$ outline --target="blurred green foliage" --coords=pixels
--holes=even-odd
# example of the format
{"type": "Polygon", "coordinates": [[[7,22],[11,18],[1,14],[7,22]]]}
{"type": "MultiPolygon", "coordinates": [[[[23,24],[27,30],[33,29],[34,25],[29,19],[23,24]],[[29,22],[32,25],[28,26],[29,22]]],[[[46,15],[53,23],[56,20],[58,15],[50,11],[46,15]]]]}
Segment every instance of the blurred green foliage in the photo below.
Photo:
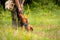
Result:
{"type": "Polygon", "coordinates": [[[56,4],[56,0],[26,0],[25,4],[24,5],[24,15],[28,18],[29,24],[33,25],[34,31],[32,32],[22,31],[21,27],[20,29],[19,27],[18,30],[13,29],[11,25],[12,20],[11,19],[11,12],[7,10],[4,11],[2,6],[0,4],[0,40],[60,40],[60,6],[58,5],[56,5],[60,3],[58,0],[58,3],[56,4]]]}
{"type": "MultiPolygon", "coordinates": [[[[28,18],[30,24],[34,25],[47,24],[56,24],[54,25],[59,24],[60,24],[60,18],[59,20],[60,14],[60,5],[59,7],[56,3],[55,4],[56,0],[26,0],[25,4],[26,3],[25,5],[24,3],[24,13],[28,18]],[[30,2],[30,3],[29,4],[29,2],[30,2]],[[34,23],[34,21],[35,21],[35,22],[34,23]]],[[[0,6],[0,24],[6,24],[4,23],[9,24],[11,24],[11,15],[10,11],[6,10],[7,11],[4,11],[2,6],[0,6]]]]}

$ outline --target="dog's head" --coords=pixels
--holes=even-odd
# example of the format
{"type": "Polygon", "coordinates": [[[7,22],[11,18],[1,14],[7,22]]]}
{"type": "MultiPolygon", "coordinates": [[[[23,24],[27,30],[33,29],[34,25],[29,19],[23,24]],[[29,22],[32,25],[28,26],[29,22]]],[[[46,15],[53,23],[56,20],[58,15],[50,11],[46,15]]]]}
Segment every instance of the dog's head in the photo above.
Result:
{"type": "Polygon", "coordinates": [[[10,2],[9,0],[5,2],[5,9],[9,10],[13,10],[14,6],[14,4],[12,0],[10,2]]]}
{"type": "Polygon", "coordinates": [[[29,31],[33,31],[33,29],[31,25],[28,25],[28,29],[29,31]]]}
{"type": "MultiPolygon", "coordinates": [[[[28,25],[28,30],[26,31],[33,31],[33,27],[30,25],[28,25]]],[[[23,28],[24,31],[26,29],[24,25],[23,28]]]]}

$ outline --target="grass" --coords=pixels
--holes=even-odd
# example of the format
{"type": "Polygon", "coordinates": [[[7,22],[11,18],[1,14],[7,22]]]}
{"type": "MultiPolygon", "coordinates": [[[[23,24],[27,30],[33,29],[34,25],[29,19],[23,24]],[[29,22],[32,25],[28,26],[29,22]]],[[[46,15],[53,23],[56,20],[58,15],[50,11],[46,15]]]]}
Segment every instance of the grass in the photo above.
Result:
{"type": "Polygon", "coordinates": [[[59,40],[60,38],[59,37],[60,33],[59,35],[60,30],[59,32],[60,28],[59,26],[52,26],[54,25],[50,26],[49,25],[47,26],[42,26],[36,27],[38,26],[34,27],[33,26],[34,30],[35,31],[31,32],[24,31],[20,28],[18,28],[18,30],[13,29],[12,26],[9,26],[7,27],[8,26],[0,27],[0,40],[59,40]]]}
{"type": "MultiPolygon", "coordinates": [[[[0,40],[60,40],[60,8],[56,6],[53,5],[52,7],[47,7],[44,5],[43,7],[40,8],[40,7],[37,7],[37,8],[35,7],[31,9],[31,7],[29,7],[29,5],[27,5],[27,10],[26,7],[24,8],[25,9],[24,12],[25,14],[24,15],[27,16],[30,25],[31,24],[33,26],[34,30],[33,32],[27,32],[27,31],[23,31],[22,28],[19,28],[16,30],[11,26],[11,22],[12,20],[11,20],[11,13],[9,11],[5,11],[2,9],[2,11],[0,11],[0,40]],[[54,7],[53,9],[52,7],[54,7]],[[45,7],[46,7],[46,8],[45,7]],[[52,9],[51,9],[52,8],[52,9]]],[[[51,4],[50,4],[51,5],[51,4]]],[[[48,5],[49,6],[49,5],[48,5]]]]}
{"type": "Polygon", "coordinates": [[[27,6],[27,10],[25,11],[25,15],[27,16],[30,24],[32,24],[32,25],[40,25],[40,24],[49,25],[53,24],[53,25],[60,25],[60,19],[59,19],[59,16],[60,16],[60,9],[56,9],[54,8],[54,10],[52,9],[52,10],[49,10],[47,8],[41,9],[41,8],[37,7],[37,9],[36,8],[35,9],[33,8],[31,9],[29,8],[29,6],[27,6]],[[34,9],[35,11],[33,11],[34,9]],[[52,11],[53,10],[53,11],[52,11]]]}

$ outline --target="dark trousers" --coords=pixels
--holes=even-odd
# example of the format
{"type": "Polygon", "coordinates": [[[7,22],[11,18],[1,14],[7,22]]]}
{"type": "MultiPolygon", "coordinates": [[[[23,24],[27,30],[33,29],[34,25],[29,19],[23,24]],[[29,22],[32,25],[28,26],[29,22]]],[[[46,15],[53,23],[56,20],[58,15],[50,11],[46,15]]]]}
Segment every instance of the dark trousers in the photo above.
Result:
{"type": "Polygon", "coordinates": [[[17,27],[18,25],[18,27],[23,25],[22,21],[19,15],[21,13],[18,12],[18,8],[16,7],[14,7],[13,11],[11,11],[12,22],[12,26],[15,27],[17,27]]]}

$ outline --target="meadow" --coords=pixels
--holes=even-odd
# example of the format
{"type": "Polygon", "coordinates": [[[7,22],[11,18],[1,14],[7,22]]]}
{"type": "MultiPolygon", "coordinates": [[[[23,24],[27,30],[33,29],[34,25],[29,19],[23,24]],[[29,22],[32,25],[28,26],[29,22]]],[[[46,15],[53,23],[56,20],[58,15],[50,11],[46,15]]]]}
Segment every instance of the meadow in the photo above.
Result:
{"type": "Polygon", "coordinates": [[[0,40],[60,40],[60,6],[55,5],[52,3],[51,5],[51,3],[48,5],[44,5],[42,6],[36,3],[35,4],[37,5],[32,6],[32,7],[27,4],[27,6],[24,6],[24,14],[28,19],[30,25],[32,25],[34,30],[32,31],[34,32],[27,32],[26,30],[24,31],[23,32],[22,28],[17,28],[17,30],[13,28],[11,22],[12,24],[11,13],[11,12],[7,10],[4,11],[1,5],[0,10],[0,40]],[[38,6],[38,7],[37,8],[37,6],[38,6]]]}

